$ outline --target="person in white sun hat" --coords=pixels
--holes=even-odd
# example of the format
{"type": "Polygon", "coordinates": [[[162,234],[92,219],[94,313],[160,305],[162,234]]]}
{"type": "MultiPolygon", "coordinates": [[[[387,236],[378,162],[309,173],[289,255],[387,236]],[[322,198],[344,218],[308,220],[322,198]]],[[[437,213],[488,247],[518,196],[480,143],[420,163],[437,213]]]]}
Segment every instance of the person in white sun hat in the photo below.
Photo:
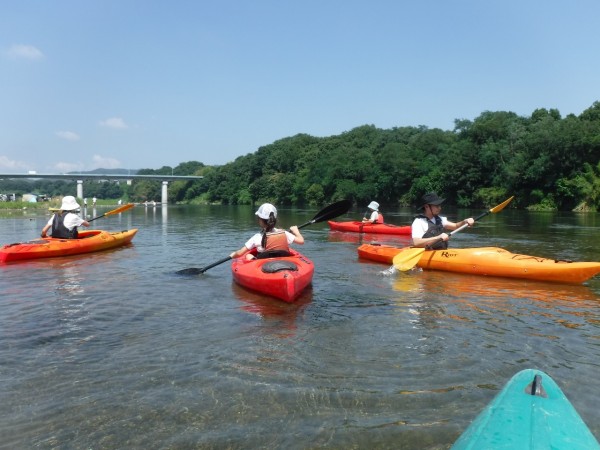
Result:
{"type": "Polygon", "coordinates": [[[297,226],[292,226],[289,231],[281,229],[275,227],[277,222],[277,211],[274,205],[267,203],[263,203],[255,213],[257,217],[261,232],[255,234],[248,240],[242,248],[230,254],[230,258],[237,258],[246,255],[247,259],[283,256],[289,256],[290,244],[297,244],[302,245],[305,241],[297,226]]]}
{"type": "Polygon", "coordinates": [[[78,227],[81,226],[89,227],[89,222],[83,219],[75,212],[81,208],[73,196],[65,196],[62,200],[60,210],[54,213],[42,230],[41,235],[42,238],[47,237],[48,230],[51,229],[51,235],[53,238],[72,239],[76,239],[78,236],[78,227]]]}
{"type": "Polygon", "coordinates": [[[379,203],[375,201],[371,201],[368,206],[368,210],[365,214],[362,220],[363,223],[384,223],[383,216],[379,211],[379,203]]]}

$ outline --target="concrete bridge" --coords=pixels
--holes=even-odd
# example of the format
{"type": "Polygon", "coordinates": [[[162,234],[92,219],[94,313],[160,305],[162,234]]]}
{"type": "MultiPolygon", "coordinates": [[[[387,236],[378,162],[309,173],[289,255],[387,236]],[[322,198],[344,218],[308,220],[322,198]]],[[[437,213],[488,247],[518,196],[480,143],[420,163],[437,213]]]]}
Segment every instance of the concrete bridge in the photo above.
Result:
{"type": "Polygon", "coordinates": [[[80,198],[84,198],[83,189],[83,180],[112,181],[126,180],[129,186],[134,179],[144,179],[158,181],[162,181],[161,204],[168,204],[168,185],[169,181],[185,181],[198,180],[204,178],[200,176],[156,175],[141,175],[119,174],[74,173],[64,174],[41,174],[30,172],[27,174],[0,174],[0,179],[13,179],[20,178],[39,179],[43,178],[52,179],[65,179],[77,181],[77,190],[76,197],[80,198]]]}

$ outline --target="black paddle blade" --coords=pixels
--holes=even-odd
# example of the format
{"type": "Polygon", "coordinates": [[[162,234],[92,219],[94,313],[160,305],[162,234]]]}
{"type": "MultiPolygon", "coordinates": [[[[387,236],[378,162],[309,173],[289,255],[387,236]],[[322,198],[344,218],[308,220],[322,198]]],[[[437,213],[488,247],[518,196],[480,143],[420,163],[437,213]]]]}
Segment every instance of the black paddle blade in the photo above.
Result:
{"type": "Polygon", "coordinates": [[[351,201],[346,199],[334,203],[324,208],[317,213],[312,220],[298,227],[298,228],[302,228],[308,225],[321,222],[332,219],[348,212],[352,205],[351,201]]]}
{"type": "Polygon", "coordinates": [[[181,275],[197,275],[202,273],[205,271],[201,268],[185,268],[187,269],[178,270],[176,273],[176,274],[181,275]]]}

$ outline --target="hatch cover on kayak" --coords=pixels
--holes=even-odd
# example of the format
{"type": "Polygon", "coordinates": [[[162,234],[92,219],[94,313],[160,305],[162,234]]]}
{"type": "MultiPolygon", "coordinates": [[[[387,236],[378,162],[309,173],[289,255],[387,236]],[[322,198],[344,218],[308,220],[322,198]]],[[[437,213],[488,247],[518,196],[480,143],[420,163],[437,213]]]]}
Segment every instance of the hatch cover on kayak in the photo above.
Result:
{"type": "Polygon", "coordinates": [[[298,271],[298,266],[294,262],[290,261],[267,261],[261,268],[263,272],[268,273],[275,273],[283,270],[298,271]]]}

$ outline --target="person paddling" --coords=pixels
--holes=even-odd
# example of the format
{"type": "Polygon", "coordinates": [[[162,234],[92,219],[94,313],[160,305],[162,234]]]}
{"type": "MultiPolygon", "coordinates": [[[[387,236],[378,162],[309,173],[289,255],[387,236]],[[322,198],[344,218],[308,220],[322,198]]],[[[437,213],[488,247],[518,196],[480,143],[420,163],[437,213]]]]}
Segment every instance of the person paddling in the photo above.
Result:
{"type": "Polygon", "coordinates": [[[62,200],[60,210],[53,214],[51,218],[43,228],[40,236],[43,238],[47,237],[47,232],[51,227],[51,235],[53,238],[72,239],[76,239],[78,236],[78,227],[81,226],[89,227],[89,222],[83,219],[78,214],[74,213],[81,208],[73,196],[65,196],[62,200]]]}
{"type": "Polygon", "coordinates": [[[448,243],[449,235],[443,231],[447,230],[452,231],[466,224],[471,227],[474,222],[474,218],[468,218],[456,223],[448,221],[447,217],[438,215],[441,213],[442,203],[446,200],[441,198],[434,192],[426,193],[422,198],[422,206],[418,209],[423,210],[423,213],[416,216],[411,226],[411,231],[414,247],[430,247],[436,250],[444,249],[448,248],[448,243]]]}
{"type": "Polygon", "coordinates": [[[237,258],[246,255],[246,259],[260,258],[289,255],[290,244],[297,244],[302,245],[305,241],[297,226],[290,227],[290,231],[276,228],[277,218],[277,211],[274,205],[267,203],[263,203],[255,213],[258,218],[258,222],[262,230],[251,237],[242,248],[230,254],[230,258],[237,258]],[[256,256],[250,252],[256,248],[256,256]]]}
{"type": "Polygon", "coordinates": [[[375,201],[371,201],[368,206],[368,210],[365,214],[362,220],[362,224],[371,223],[373,224],[378,223],[384,223],[383,216],[379,211],[379,203],[375,201]]]}

